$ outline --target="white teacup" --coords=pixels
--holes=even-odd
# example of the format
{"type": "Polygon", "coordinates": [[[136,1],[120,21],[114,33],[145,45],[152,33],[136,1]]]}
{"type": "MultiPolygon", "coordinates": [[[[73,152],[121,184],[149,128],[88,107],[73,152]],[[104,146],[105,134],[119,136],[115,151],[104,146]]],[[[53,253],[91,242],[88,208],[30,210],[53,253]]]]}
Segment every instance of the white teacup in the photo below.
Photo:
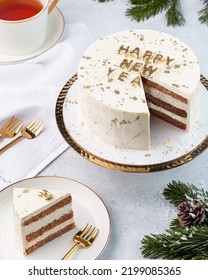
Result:
{"type": "MultiPolygon", "coordinates": [[[[58,0],[54,0],[51,2],[48,0],[38,0],[43,6],[41,10],[36,14],[34,16],[19,20],[6,20],[0,19],[0,51],[12,55],[25,55],[33,52],[39,48],[44,42],[46,38],[47,32],[48,16],[49,14],[55,6],[58,0]]],[[[28,2],[31,0],[27,0],[28,2]]]]}

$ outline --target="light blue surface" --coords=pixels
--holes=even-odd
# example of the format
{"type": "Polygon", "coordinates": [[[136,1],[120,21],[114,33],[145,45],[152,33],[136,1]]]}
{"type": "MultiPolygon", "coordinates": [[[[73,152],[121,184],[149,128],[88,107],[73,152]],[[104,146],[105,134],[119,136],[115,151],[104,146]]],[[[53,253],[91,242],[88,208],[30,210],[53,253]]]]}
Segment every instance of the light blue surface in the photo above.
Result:
{"type": "MultiPolygon", "coordinates": [[[[189,163],[174,169],[157,173],[145,174],[138,174],[119,172],[103,168],[92,163],[83,158],[69,148],[68,150],[59,157],[40,173],[40,175],[55,175],[68,177],[79,181],[85,184],[97,192],[97,193],[104,201],[109,210],[112,229],[110,241],[101,259],[142,259],[140,248],[142,239],[145,234],[156,233],[162,232],[167,229],[170,221],[176,214],[176,209],[169,204],[162,196],[162,192],[167,183],[173,180],[178,180],[191,183],[208,190],[208,150],[189,163]]],[[[185,14],[186,22],[185,26],[181,27],[167,27],[164,14],[161,14],[145,22],[138,23],[125,16],[125,12],[128,5],[128,0],[116,0],[104,3],[98,3],[92,0],[81,0],[77,1],[69,0],[59,0],[59,7],[62,11],[64,15],[66,23],[75,23],[82,22],[86,24],[94,39],[115,32],[131,28],[138,28],[155,29],[169,33],[179,38],[190,46],[200,61],[201,73],[208,78],[208,26],[200,24],[197,13],[200,10],[202,1],[198,0],[182,1],[185,14]]]]}

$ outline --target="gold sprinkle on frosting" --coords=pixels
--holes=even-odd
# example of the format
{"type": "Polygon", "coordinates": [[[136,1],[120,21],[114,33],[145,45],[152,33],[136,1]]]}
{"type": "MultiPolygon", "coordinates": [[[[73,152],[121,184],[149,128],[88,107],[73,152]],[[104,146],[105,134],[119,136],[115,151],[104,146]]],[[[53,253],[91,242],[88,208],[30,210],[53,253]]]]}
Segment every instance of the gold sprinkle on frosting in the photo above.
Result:
{"type": "Polygon", "coordinates": [[[41,191],[40,191],[38,195],[41,197],[42,197],[46,200],[50,200],[54,197],[53,196],[48,190],[44,189],[41,191]]]}
{"type": "Polygon", "coordinates": [[[28,189],[24,189],[23,192],[24,193],[28,193],[30,191],[28,189]]]}

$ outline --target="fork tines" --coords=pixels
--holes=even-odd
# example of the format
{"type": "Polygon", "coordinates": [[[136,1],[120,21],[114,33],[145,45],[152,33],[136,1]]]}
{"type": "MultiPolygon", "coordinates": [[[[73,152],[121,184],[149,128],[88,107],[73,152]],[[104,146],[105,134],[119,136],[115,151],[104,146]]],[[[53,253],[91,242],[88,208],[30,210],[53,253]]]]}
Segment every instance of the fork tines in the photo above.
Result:
{"type": "Polygon", "coordinates": [[[12,117],[11,121],[9,125],[6,127],[9,129],[13,132],[20,129],[22,125],[22,123],[18,118],[12,117]]]}
{"type": "Polygon", "coordinates": [[[39,133],[42,129],[44,126],[44,122],[41,120],[37,118],[36,118],[30,122],[27,126],[27,130],[30,130],[32,132],[36,132],[38,135],[39,133]]]}
{"type": "Polygon", "coordinates": [[[94,228],[96,227],[91,227],[93,226],[88,224],[86,226],[82,228],[78,234],[80,234],[80,237],[85,238],[83,239],[91,241],[89,240],[94,239],[97,234],[98,234],[99,230],[99,229],[94,228]]]}
{"type": "Polygon", "coordinates": [[[13,117],[10,118],[0,129],[0,140],[1,140],[7,137],[10,138],[14,137],[19,132],[22,125],[22,121],[21,121],[17,118],[13,116],[13,117]]]}

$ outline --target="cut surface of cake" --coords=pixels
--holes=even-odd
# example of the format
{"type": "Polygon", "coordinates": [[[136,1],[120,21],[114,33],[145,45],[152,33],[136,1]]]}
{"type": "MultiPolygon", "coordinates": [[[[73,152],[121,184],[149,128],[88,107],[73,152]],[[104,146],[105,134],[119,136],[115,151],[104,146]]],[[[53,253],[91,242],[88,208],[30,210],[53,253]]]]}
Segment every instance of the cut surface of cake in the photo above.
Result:
{"type": "Polygon", "coordinates": [[[94,42],[85,52],[80,61],[78,73],[80,112],[85,125],[96,135],[104,141],[118,147],[124,148],[145,150],[150,148],[150,114],[154,115],[175,126],[187,132],[195,120],[198,106],[198,88],[200,80],[200,71],[198,61],[191,49],[185,44],[178,39],[168,34],[153,30],[127,30],[101,38],[94,42]]]}
{"type": "Polygon", "coordinates": [[[56,190],[36,189],[14,188],[13,193],[13,210],[15,234],[17,245],[23,251],[24,255],[28,255],[36,249],[57,237],[69,231],[75,227],[74,216],[72,209],[72,199],[71,194],[63,191],[56,190]]]}

